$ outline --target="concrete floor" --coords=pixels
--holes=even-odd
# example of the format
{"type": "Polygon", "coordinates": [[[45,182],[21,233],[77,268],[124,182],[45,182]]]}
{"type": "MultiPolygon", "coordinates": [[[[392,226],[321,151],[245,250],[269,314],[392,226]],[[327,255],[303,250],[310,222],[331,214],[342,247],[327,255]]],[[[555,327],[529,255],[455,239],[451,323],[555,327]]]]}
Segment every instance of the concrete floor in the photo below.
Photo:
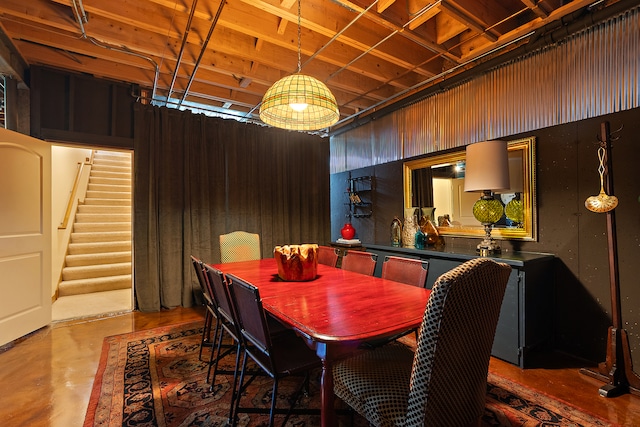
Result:
{"type": "MultiPolygon", "coordinates": [[[[203,322],[204,314],[202,307],[188,309],[180,308],[150,313],[132,312],[119,315],[91,318],[54,323],[12,343],[0,352],[0,405],[0,426],[5,427],[82,427],[93,383],[101,356],[104,337],[157,327],[193,321],[203,322]]],[[[599,397],[598,389],[603,383],[577,372],[581,364],[568,363],[555,358],[537,368],[523,369],[492,357],[489,371],[562,400],[609,420],[613,426],[640,426],[640,397],[627,394],[614,398],[599,397]]]]}

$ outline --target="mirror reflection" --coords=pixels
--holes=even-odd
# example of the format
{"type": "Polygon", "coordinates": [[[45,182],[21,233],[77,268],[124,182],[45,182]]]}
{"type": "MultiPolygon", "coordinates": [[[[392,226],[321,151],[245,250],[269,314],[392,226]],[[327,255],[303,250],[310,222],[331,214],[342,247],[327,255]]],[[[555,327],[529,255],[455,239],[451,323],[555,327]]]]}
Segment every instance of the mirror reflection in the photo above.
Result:
{"type": "MultiPolygon", "coordinates": [[[[438,227],[438,231],[441,235],[460,236],[484,236],[484,227],[473,217],[472,206],[480,198],[481,192],[464,192],[465,160],[465,149],[458,151],[411,161],[404,164],[404,179],[405,211],[416,208],[423,212],[429,212],[432,220],[438,227]]],[[[500,200],[505,207],[503,217],[495,224],[492,234],[493,238],[532,240],[536,239],[535,179],[535,137],[508,142],[510,181],[510,189],[495,195],[496,199],[500,200]]]]}

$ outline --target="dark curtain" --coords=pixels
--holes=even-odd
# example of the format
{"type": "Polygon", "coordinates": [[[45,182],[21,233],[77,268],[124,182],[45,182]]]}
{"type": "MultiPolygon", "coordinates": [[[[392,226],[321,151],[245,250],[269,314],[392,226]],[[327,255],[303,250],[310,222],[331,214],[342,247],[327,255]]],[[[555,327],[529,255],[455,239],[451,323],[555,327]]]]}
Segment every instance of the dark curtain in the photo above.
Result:
{"type": "Polygon", "coordinates": [[[180,306],[188,307],[194,304],[194,291],[199,289],[190,261],[191,254],[208,263],[220,263],[219,235],[237,230],[260,234],[262,257],[272,257],[275,245],[309,243],[328,243],[330,237],[329,138],[247,124],[169,109],[137,104],[135,110],[134,161],[134,237],[135,291],[138,308],[142,311],[153,311],[180,306]]]}
{"type": "Polygon", "coordinates": [[[426,168],[416,169],[412,171],[412,206],[421,208],[424,207],[433,207],[433,186],[432,181],[433,177],[431,168],[427,167],[426,168]]]}

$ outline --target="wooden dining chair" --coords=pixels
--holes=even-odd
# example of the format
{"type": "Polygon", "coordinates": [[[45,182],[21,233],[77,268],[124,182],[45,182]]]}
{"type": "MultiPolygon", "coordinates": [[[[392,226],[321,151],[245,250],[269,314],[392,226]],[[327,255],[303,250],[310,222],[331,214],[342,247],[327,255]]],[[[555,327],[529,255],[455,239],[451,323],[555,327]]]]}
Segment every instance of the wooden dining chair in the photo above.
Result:
{"type": "Polygon", "coordinates": [[[332,247],[325,246],[319,245],[317,253],[318,257],[318,263],[331,266],[332,267],[336,267],[339,255],[336,249],[332,247]]]}
{"type": "Polygon", "coordinates": [[[199,360],[202,360],[203,347],[210,347],[212,354],[215,350],[215,337],[217,336],[219,324],[217,317],[217,311],[209,287],[210,286],[204,270],[204,265],[201,260],[191,255],[190,257],[200,288],[204,302],[205,310],[205,316],[199,354],[199,360]],[[216,325],[212,334],[211,328],[215,319],[216,325]],[[212,341],[212,335],[214,339],[212,341]]]}
{"type": "Polygon", "coordinates": [[[319,414],[319,410],[294,410],[295,405],[309,379],[310,370],[322,367],[321,360],[302,338],[297,335],[291,330],[287,333],[278,333],[276,340],[268,321],[268,317],[263,307],[258,288],[247,282],[232,275],[227,275],[230,298],[233,303],[240,328],[240,332],[244,341],[244,355],[239,382],[236,392],[233,426],[236,422],[238,413],[245,412],[260,412],[259,408],[252,407],[242,408],[240,402],[247,387],[259,373],[255,372],[247,379],[247,362],[249,358],[273,379],[271,402],[269,413],[269,426],[273,426],[277,409],[278,384],[282,378],[290,376],[302,376],[303,380],[294,396],[290,398],[290,407],[286,410],[284,420],[282,424],[284,426],[291,413],[319,414]]]}
{"type": "Polygon", "coordinates": [[[425,288],[428,271],[428,261],[394,256],[386,256],[382,265],[382,270],[381,277],[387,279],[423,288],[425,288]]]}
{"type": "Polygon", "coordinates": [[[261,259],[260,235],[254,233],[250,233],[243,231],[236,231],[220,235],[219,238],[221,258],[222,263],[242,261],[257,260],[261,259]]]}
{"type": "Polygon", "coordinates": [[[348,250],[346,254],[343,257],[341,267],[342,269],[372,276],[374,272],[377,260],[377,254],[364,251],[348,250]]]}
{"type": "Polygon", "coordinates": [[[405,426],[444,425],[467,426],[479,423],[485,407],[486,387],[489,361],[497,323],[511,267],[487,258],[477,258],[466,262],[439,277],[432,289],[423,318],[415,354],[405,345],[395,342],[338,362],[333,366],[335,394],[375,426],[405,426]]]}

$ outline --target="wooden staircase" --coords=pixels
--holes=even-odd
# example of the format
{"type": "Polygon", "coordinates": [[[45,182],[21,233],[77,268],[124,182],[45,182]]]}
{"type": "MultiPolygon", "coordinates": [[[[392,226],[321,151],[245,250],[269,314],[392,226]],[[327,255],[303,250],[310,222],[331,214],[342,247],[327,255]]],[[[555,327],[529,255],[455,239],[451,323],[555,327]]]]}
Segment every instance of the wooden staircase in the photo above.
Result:
{"type": "Polygon", "coordinates": [[[132,274],[131,249],[132,245],[131,224],[131,154],[106,151],[96,151],[90,173],[88,186],[84,203],[78,205],[64,267],[62,271],[62,280],[58,287],[58,297],[65,296],[132,288],[132,274]]]}

